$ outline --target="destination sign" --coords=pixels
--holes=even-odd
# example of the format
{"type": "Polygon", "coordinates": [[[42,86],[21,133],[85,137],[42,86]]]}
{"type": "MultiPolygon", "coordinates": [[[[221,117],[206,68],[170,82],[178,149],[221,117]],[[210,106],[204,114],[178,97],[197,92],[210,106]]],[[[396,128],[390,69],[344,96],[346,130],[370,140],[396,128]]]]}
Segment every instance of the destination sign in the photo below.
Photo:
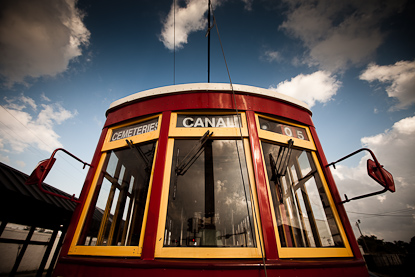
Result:
{"type": "Polygon", "coordinates": [[[239,127],[240,117],[239,118],[235,115],[187,115],[179,114],[177,118],[177,122],[176,127],[193,128],[235,128],[239,127]]]}
{"type": "Polygon", "coordinates": [[[157,130],[158,124],[158,118],[154,118],[154,119],[128,126],[119,128],[114,130],[113,131],[110,141],[114,141],[146,133],[151,132],[157,130]]]}
{"type": "Polygon", "coordinates": [[[295,126],[283,124],[278,122],[276,122],[259,117],[260,129],[268,131],[273,132],[287,136],[296,138],[309,141],[309,139],[306,130],[303,128],[295,126]]]}

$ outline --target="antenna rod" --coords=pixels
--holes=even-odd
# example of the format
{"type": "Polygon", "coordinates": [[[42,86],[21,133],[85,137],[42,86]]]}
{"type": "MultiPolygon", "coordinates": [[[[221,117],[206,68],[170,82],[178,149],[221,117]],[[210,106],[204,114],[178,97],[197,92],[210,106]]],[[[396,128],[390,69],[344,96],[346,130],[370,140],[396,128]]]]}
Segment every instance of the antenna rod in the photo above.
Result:
{"type": "Polygon", "coordinates": [[[209,0],[208,3],[208,83],[210,83],[210,31],[211,25],[210,20],[211,16],[210,11],[211,1],[209,0]]]}
{"type": "Polygon", "coordinates": [[[176,6],[176,0],[172,0],[174,1],[173,6],[174,4],[174,29],[173,27],[174,31],[174,71],[173,69],[174,73],[173,71],[174,86],[175,84],[175,66],[176,68],[175,64],[176,56],[175,58],[176,53],[175,40],[175,22],[176,6]]]}

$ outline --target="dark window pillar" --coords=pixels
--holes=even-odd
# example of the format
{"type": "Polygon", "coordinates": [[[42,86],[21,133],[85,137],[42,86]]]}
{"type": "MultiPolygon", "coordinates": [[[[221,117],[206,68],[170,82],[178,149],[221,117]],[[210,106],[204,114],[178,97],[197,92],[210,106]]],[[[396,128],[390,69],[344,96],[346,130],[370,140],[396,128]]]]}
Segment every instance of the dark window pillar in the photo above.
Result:
{"type": "Polygon", "coordinates": [[[205,144],[204,148],[205,156],[205,227],[206,231],[205,236],[205,245],[211,245],[216,246],[217,241],[216,239],[215,206],[214,183],[213,158],[212,145],[212,141],[208,140],[205,144]]]}
{"type": "Polygon", "coordinates": [[[31,238],[36,228],[35,226],[31,226],[31,228],[28,234],[21,250],[18,256],[11,272],[10,271],[10,276],[14,276],[16,273],[24,255],[31,240],[31,238]]]}
{"type": "Polygon", "coordinates": [[[59,231],[57,227],[53,232],[46,250],[44,254],[43,258],[38,269],[36,276],[42,276],[43,272],[47,262],[52,249],[57,236],[58,231],[59,231]]]}
{"type": "Polygon", "coordinates": [[[4,230],[7,225],[8,222],[6,221],[2,221],[1,225],[0,226],[0,236],[1,236],[4,230]]]}

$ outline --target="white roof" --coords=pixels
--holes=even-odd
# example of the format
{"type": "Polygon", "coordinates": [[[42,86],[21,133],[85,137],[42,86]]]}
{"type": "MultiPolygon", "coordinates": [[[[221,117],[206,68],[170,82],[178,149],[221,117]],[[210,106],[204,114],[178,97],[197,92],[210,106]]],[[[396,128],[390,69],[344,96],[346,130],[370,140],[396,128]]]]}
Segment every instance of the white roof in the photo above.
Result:
{"type": "MultiPolygon", "coordinates": [[[[232,92],[232,86],[228,83],[188,83],[190,84],[185,84],[166,86],[147,90],[136,93],[123,98],[113,102],[110,106],[109,110],[110,110],[118,106],[124,105],[144,98],[176,93],[184,92],[201,91],[225,91],[232,92]]],[[[251,94],[269,97],[291,103],[307,110],[311,112],[311,111],[307,104],[294,98],[277,92],[272,90],[251,86],[245,85],[241,85],[233,84],[233,89],[235,93],[241,92],[247,94],[251,94]]]]}

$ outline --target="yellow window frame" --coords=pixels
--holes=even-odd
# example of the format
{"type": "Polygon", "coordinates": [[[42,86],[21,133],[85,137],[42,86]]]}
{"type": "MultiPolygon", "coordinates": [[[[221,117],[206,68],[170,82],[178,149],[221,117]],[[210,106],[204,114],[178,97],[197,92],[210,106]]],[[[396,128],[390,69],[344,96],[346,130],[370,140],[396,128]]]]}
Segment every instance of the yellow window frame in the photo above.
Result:
{"type": "MultiPolygon", "coordinates": [[[[268,174],[266,170],[265,171],[267,186],[267,190],[270,203],[272,205],[271,209],[272,217],[278,250],[278,254],[280,258],[319,258],[342,257],[353,257],[353,254],[333,199],[316,154],[316,149],[309,127],[274,118],[261,115],[256,115],[256,122],[260,141],[274,142],[286,144],[290,138],[294,141],[294,147],[306,150],[311,150],[311,154],[326,194],[342,239],[344,243],[344,247],[281,247],[280,236],[284,236],[284,234],[279,234],[275,211],[270,189],[268,174]],[[259,116],[271,120],[285,124],[302,128],[306,130],[309,141],[299,139],[263,130],[260,129],[259,120],[259,116]]],[[[264,156],[262,146],[260,143],[262,156],[264,156]]],[[[263,160],[263,166],[266,168],[265,160],[263,160]]]]}
{"type": "Polygon", "coordinates": [[[273,118],[268,116],[255,114],[255,116],[258,133],[259,137],[262,139],[281,142],[286,144],[291,138],[294,142],[294,146],[308,149],[312,150],[316,150],[316,148],[309,128],[302,125],[297,124],[287,121],[273,118]],[[260,127],[259,121],[259,117],[276,122],[281,123],[288,125],[305,129],[309,140],[304,140],[297,138],[284,135],[269,131],[263,130],[260,127]]]}
{"type": "MultiPolygon", "coordinates": [[[[128,146],[127,142],[123,138],[122,140],[110,142],[111,136],[114,130],[118,128],[124,127],[142,122],[159,117],[157,130],[139,135],[128,137],[128,140],[132,140],[134,144],[158,139],[161,125],[161,115],[157,115],[128,123],[115,126],[108,130],[104,144],[102,148],[102,154],[98,166],[83,209],[74,234],[68,254],[73,255],[102,256],[130,256],[139,257],[141,256],[144,240],[144,234],[146,226],[148,214],[149,200],[151,195],[154,171],[154,159],[152,166],[143,220],[140,236],[139,245],[135,246],[91,246],[77,245],[80,236],[87,216],[89,211],[92,199],[94,195],[103,165],[109,150],[121,148],[128,146]]],[[[156,141],[156,146],[155,153],[157,153],[158,143],[156,141]]]]}
{"type": "Polygon", "coordinates": [[[241,112],[241,129],[243,138],[244,147],[247,151],[245,157],[247,165],[250,189],[250,196],[254,207],[252,207],[253,215],[253,226],[255,234],[256,247],[229,247],[224,248],[212,247],[203,247],[199,248],[193,247],[163,247],[168,204],[168,200],[170,187],[170,181],[174,143],[175,139],[194,137],[200,137],[208,130],[213,132],[212,138],[232,138],[237,139],[241,136],[239,127],[231,128],[188,128],[176,127],[177,119],[177,114],[206,115],[234,115],[234,113],[191,112],[189,113],[173,113],[171,119],[167,149],[162,192],[155,253],[155,258],[196,258],[200,259],[205,258],[261,258],[264,249],[259,248],[264,245],[262,237],[261,225],[259,220],[258,211],[259,211],[255,186],[252,159],[248,149],[250,149],[245,114],[241,112]]]}
{"type": "Polygon", "coordinates": [[[122,124],[111,127],[108,131],[102,148],[102,152],[110,150],[127,146],[126,139],[131,140],[135,143],[139,143],[150,140],[154,139],[158,139],[160,131],[160,127],[162,119],[162,115],[156,115],[152,116],[122,124]],[[114,141],[111,141],[111,136],[112,138],[113,133],[116,129],[144,122],[158,117],[158,126],[156,130],[142,134],[137,135],[114,141]]]}

